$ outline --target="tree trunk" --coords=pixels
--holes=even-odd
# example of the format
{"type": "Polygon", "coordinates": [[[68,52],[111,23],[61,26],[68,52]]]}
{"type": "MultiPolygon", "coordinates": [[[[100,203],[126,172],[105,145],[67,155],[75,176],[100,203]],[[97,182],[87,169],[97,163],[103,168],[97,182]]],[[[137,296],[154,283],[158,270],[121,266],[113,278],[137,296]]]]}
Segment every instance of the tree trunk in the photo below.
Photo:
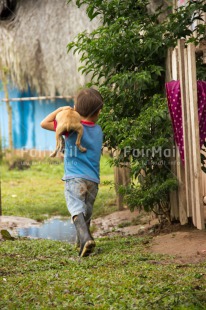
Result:
{"type": "Polygon", "coordinates": [[[13,149],[13,145],[12,128],[12,108],[9,101],[9,96],[7,82],[7,78],[6,73],[4,69],[0,67],[1,75],[3,86],[4,93],[5,95],[5,99],[7,99],[6,104],[8,116],[8,127],[9,145],[9,150],[12,151],[13,149]]]}

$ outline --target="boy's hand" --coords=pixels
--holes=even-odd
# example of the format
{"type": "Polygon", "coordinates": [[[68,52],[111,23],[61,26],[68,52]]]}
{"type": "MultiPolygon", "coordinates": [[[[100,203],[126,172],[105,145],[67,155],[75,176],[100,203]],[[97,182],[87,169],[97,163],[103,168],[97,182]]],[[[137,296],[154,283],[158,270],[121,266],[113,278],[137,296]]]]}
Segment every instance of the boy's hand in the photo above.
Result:
{"type": "Polygon", "coordinates": [[[43,119],[41,123],[41,127],[48,130],[55,131],[54,125],[54,121],[56,117],[57,114],[63,110],[72,109],[70,106],[63,106],[65,107],[61,107],[57,109],[45,117],[45,119],[43,119]]]}

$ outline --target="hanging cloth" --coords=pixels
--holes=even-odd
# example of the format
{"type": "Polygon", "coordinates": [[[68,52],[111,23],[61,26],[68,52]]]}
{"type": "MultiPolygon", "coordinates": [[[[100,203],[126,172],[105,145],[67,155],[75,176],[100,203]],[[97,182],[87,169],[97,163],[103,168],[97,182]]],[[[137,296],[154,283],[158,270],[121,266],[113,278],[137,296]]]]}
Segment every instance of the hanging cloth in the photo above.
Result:
{"type": "MultiPolygon", "coordinates": [[[[174,133],[174,138],[179,150],[180,156],[183,163],[184,163],[184,149],[183,130],[182,117],[181,100],[180,81],[172,81],[167,83],[166,84],[166,91],[169,110],[172,122],[173,129],[174,133]]],[[[201,148],[206,138],[206,81],[197,81],[198,103],[198,115],[199,123],[200,143],[200,148],[201,148]]]]}
{"type": "Polygon", "coordinates": [[[200,147],[202,147],[205,141],[206,137],[206,81],[197,81],[198,102],[198,113],[199,123],[200,141],[200,147]]]}
{"type": "Polygon", "coordinates": [[[172,81],[167,83],[166,84],[166,89],[168,104],[170,114],[172,122],[172,125],[174,133],[174,138],[179,150],[180,156],[183,162],[184,162],[184,151],[183,132],[182,119],[181,100],[180,85],[180,81],[172,81]]]}

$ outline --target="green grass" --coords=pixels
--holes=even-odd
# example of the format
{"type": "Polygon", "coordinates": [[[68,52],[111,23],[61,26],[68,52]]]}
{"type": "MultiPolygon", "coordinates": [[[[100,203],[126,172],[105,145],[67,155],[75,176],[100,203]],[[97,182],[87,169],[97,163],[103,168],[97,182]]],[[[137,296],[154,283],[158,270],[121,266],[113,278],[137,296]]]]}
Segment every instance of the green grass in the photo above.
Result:
{"type": "MultiPolygon", "coordinates": [[[[63,216],[65,217],[69,215],[66,205],[64,195],[64,182],[60,179],[63,175],[63,163],[58,160],[52,160],[48,159],[43,161],[33,161],[30,169],[24,170],[8,170],[8,166],[4,164],[1,168],[2,182],[2,207],[3,215],[8,215],[21,216],[41,220],[54,216],[63,216]]],[[[114,189],[108,184],[104,184],[104,181],[113,182],[113,169],[108,165],[108,156],[103,156],[101,160],[101,174],[102,182],[99,187],[99,192],[95,203],[93,217],[95,217],[108,214],[116,210],[115,201],[115,194],[114,189]]]]}
{"type": "MultiPolygon", "coordinates": [[[[206,309],[206,262],[193,264],[178,264],[173,262],[169,256],[153,254],[149,253],[150,237],[128,237],[124,238],[118,237],[97,239],[95,253],[88,257],[80,259],[73,246],[65,242],[44,240],[37,240],[17,239],[13,241],[0,241],[0,309],[4,310],[29,309],[33,310],[58,309],[81,310],[93,309],[98,310],[153,310],[201,310],[206,309]]],[[[61,179],[63,172],[63,164],[55,161],[43,162],[34,162],[30,169],[22,171],[13,170],[9,171],[5,164],[2,168],[3,214],[24,216],[36,219],[41,219],[55,215],[69,216],[65,203],[63,191],[64,185],[61,179]]],[[[103,156],[101,162],[101,181],[100,190],[95,204],[94,211],[95,216],[106,214],[115,210],[114,202],[115,198],[114,189],[110,189],[113,181],[113,169],[108,164],[108,157],[103,156]]]]}
{"type": "Polygon", "coordinates": [[[90,257],[79,259],[73,247],[67,243],[54,241],[38,240],[21,240],[1,242],[0,253],[0,309],[68,309],[73,310],[100,309],[104,310],[121,309],[156,310],[183,309],[206,309],[206,263],[186,264],[180,265],[171,262],[169,256],[158,255],[149,253],[147,249],[149,245],[147,238],[128,237],[124,238],[117,237],[110,239],[106,238],[98,240],[96,252],[90,257]]]}

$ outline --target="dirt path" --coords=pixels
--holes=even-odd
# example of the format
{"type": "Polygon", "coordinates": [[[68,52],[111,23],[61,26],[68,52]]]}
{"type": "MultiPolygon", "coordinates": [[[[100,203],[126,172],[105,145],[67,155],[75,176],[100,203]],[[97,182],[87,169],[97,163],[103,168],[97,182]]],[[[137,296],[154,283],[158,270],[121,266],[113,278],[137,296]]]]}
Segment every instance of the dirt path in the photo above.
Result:
{"type": "Polygon", "coordinates": [[[167,254],[175,256],[174,261],[181,263],[193,263],[201,261],[206,261],[206,231],[202,231],[195,229],[185,227],[183,228],[180,227],[180,231],[178,231],[171,233],[157,236],[153,238],[152,246],[150,250],[155,253],[167,254]]]}
{"type": "Polygon", "coordinates": [[[171,261],[172,260],[181,264],[198,262],[202,261],[206,261],[206,231],[202,231],[192,228],[188,225],[184,226],[177,224],[167,227],[159,233],[157,228],[158,224],[157,220],[148,215],[140,216],[137,210],[132,213],[128,210],[117,212],[95,220],[93,222],[98,228],[95,236],[99,237],[107,235],[121,234],[122,235],[135,235],[148,234],[152,236],[152,242],[149,251],[155,253],[172,255],[171,261]],[[121,228],[122,224],[134,221],[135,218],[139,224],[121,228]]]}

